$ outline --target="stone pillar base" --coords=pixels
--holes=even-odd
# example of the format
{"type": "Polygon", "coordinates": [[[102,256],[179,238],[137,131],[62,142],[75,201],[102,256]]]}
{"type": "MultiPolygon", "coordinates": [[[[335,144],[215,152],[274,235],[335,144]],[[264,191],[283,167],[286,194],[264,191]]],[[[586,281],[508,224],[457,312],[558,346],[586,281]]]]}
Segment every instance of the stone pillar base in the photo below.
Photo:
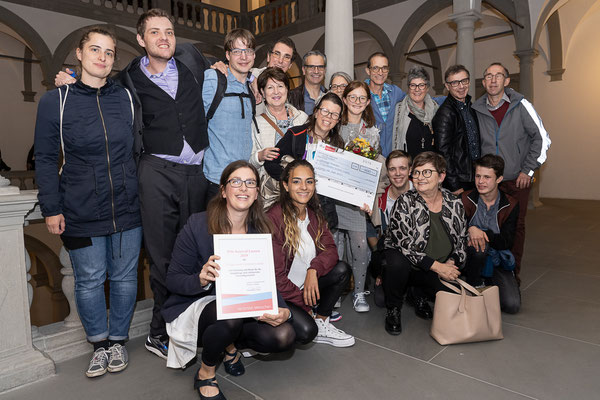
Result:
{"type": "Polygon", "coordinates": [[[49,377],[55,374],[55,366],[53,361],[38,351],[33,349],[29,349],[21,353],[18,353],[6,358],[2,358],[0,362],[0,393],[30,383],[49,377]]]}

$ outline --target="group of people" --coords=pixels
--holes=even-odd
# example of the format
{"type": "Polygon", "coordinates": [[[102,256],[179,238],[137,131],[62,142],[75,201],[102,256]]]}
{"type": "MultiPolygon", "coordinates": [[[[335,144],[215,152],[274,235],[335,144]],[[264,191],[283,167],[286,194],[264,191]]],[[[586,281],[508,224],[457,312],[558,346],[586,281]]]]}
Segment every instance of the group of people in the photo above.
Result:
{"type": "Polygon", "coordinates": [[[261,353],[282,352],[297,343],[323,343],[339,347],[353,346],[355,338],[331,324],[342,316],[334,309],[353,276],[352,301],[355,312],[369,312],[366,283],[369,264],[388,310],[384,328],[393,335],[401,332],[400,312],[405,296],[419,317],[431,318],[430,299],[443,288],[438,279],[454,280],[462,274],[475,286],[500,285],[502,308],[517,313],[520,303],[518,282],[527,199],[534,171],[544,162],[550,141],[532,105],[508,86],[509,72],[499,63],[486,68],[483,81],[487,94],[472,105],[468,93],[470,72],[460,65],[449,67],[445,77],[448,98],[429,97],[429,75],[420,67],[408,71],[408,94],[388,82],[388,56],[375,52],[368,61],[366,82],[356,81],[344,72],[333,73],[328,90],[323,86],[327,57],[314,49],[302,59],[303,84],[291,90],[287,73],[296,52],[294,42],[284,37],[268,47],[267,68],[254,68],[256,40],[248,30],[234,28],[224,39],[226,62],[211,62],[191,44],[176,44],[172,17],[161,9],[152,9],[139,16],[136,40],[147,52],[109,79],[117,51],[115,35],[102,28],[92,28],[83,35],[75,52],[80,64],[76,79],[62,72],[57,75],[57,87],[40,99],[35,134],[36,178],[40,204],[49,232],[60,235],[73,263],[77,308],[88,339],[95,349],[85,375],[92,377],[123,370],[128,364],[126,341],[136,299],[138,260],[142,242],[150,263],[150,283],[155,300],[146,348],[177,369],[192,363],[198,346],[202,347],[201,364],[193,383],[202,399],[224,399],[215,378],[215,367],[222,358],[226,372],[234,376],[245,373],[239,349],[248,348],[261,353]],[[256,318],[217,320],[214,285],[221,267],[211,239],[213,234],[246,234],[272,233],[279,311],[256,318]],[[381,190],[375,204],[358,207],[316,194],[316,177],[312,164],[319,141],[342,148],[358,140],[367,143],[383,165],[381,190]],[[110,281],[108,314],[104,294],[104,281],[110,281]]]}

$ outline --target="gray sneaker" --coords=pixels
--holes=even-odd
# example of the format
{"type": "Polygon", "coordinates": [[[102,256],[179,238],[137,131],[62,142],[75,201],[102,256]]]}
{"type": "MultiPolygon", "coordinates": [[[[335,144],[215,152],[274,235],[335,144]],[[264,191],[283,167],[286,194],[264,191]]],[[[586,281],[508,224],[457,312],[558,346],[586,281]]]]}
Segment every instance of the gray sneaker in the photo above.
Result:
{"type": "Polygon", "coordinates": [[[108,360],[108,372],[112,373],[121,371],[127,367],[128,363],[128,353],[125,347],[118,344],[114,344],[113,346],[109,347],[108,352],[109,353],[108,360]]]}
{"type": "Polygon", "coordinates": [[[106,373],[108,365],[108,353],[104,348],[100,348],[95,351],[87,369],[86,374],[87,377],[91,378],[103,375],[106,373]]]}

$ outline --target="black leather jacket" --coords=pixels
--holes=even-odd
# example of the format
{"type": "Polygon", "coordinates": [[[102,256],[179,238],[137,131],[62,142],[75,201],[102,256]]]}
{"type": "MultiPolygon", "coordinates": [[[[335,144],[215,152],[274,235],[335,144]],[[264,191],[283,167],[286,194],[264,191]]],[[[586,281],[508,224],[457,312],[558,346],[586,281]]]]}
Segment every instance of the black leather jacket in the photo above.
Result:
{"type": "MultiPolygon", "coordinates": [[[[435,139],[434,145],[436,149],[447,161],[447,171],[444,186],[452,191],[456,191],[462,187],[461,183],[473,182],[474,176],[473,161],[470,155],[465,122],[458,106],[458,100],[449,95],[437,111],[432,121],[432,126],[434,131],[435,139]]],[[[469,112],[477,123],[477,118],[476,114],[471,107],[471,96],[467,95],[466,102],[469,112]]]]}

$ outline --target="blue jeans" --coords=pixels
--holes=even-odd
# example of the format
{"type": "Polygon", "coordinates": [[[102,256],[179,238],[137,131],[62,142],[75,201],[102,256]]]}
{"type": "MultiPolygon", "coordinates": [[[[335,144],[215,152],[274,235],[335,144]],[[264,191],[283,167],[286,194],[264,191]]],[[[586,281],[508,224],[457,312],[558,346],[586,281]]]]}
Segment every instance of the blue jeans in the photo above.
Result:
{"type": "Polygon", "coordinates": [[[137,289],[137,268],[142,236],[142,227],[132,229],[105,236],[93,237],[91,246],[69,251],[70,258],[73,266],[75,282],[75,298],[78,312],[89,342],[96,342],[107,339],[112,340],[124,340],[128,338],[128,332],[136,301],[137,289]],[[110,313],[108,321],[104,289],[104,283],[108,275],[110,282],[110,313]]]}

